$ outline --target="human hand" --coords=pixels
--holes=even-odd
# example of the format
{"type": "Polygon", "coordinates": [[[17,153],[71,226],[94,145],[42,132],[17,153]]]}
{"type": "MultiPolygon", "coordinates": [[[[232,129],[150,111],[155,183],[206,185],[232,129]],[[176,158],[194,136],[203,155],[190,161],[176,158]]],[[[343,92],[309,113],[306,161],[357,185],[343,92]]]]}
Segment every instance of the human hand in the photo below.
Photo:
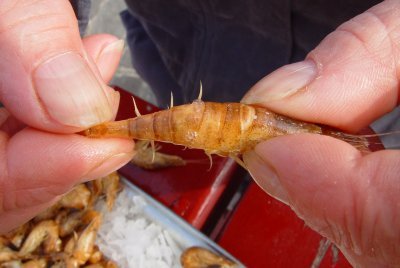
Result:
{"type": "Polygon", "coordinates": [[[133,152],[133,142],[119,139],[91,139],[74,134],[92,125],[113,119],[119,103],[119,94],[105,84],[110,79],[116,68],[122,53],[123,43],[113,36],[107,35],[99,35],[80,40],[77,22],[69,1],[65,0],[22,1],[2,0],[0,6],[0,100],[5,107],[0,109],[0,233],[5,232],[28,220],[50,205],[77,183],[103,176],[113,171],[129,161],[133,152]]]}
{"type": "MultiPolygon", "coordinates": [[[[259,144],[254,151],[245,155],[244,160],[254,179],[266,192],[289,205],[309,226],[334,242],[355,267],[388,267],[400,265],[400,152],[393,150],[380,151],[364,155],[350,145],[330,137],[307,134],[300,134],[276,138],[259,144]]],[[[254,103],[267,107],[276,112],[302,120],[330,125],[351,132],[356,132],[395,107],[399,102],[400,34],[400,2],[396,0],[383,2],[344,24],[328,36],[307,57],[305,61],[282,67],[256,84],[243,99],[243,103],[254,103]]]]}

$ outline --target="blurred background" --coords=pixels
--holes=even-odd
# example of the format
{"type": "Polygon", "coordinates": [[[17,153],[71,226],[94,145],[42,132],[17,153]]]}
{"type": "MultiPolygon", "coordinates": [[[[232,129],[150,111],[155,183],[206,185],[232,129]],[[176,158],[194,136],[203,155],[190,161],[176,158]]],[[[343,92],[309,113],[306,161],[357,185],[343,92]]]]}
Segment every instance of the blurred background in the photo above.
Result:
{"type": "MultiPolygon", "coordinates": [[[[119,15],[120,12],[126,9],[126,5],[124,0],[97,0],[92,2],[90,20],[85,34],[88,35],[99,33],[107,33],[112,34],[122,39],[125,39],[125,30],[119,15]]],[[[130,53],[127,45],[125,45],[124,51],[120,65],[111,83],[112,85],[116,85],[153,104],[156,104],[156,100],[154,95],[147,84],[141,79],[132,67],[130,53]]]]}

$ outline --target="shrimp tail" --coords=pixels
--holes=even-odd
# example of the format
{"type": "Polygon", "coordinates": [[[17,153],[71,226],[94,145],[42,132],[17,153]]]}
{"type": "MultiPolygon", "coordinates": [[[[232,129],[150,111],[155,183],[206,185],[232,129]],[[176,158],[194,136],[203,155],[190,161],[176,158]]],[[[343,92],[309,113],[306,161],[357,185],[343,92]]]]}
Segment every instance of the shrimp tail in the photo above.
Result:
{"type": "Polygon", "coordinates": [[[328,128],[321,128],[323,136],[324,135],[325,135],[333,137],[346,142],[353,146],[357,149],[362,152],[371,152],[370,145],[371,145],[369,140],[368,139],[367,135],[355,135],[342,132],[334,129],[328,128]]]}
{"type": "Polygon", "coordinates": [[[131,135],[130,127],[127,119],[122,121],[116,121],[104,123],[90,128],[79,133],[83,135],[94,138],[100,138],[104,137],[111,138],[125,138],[129,139],[132,138],[131,135]]]}

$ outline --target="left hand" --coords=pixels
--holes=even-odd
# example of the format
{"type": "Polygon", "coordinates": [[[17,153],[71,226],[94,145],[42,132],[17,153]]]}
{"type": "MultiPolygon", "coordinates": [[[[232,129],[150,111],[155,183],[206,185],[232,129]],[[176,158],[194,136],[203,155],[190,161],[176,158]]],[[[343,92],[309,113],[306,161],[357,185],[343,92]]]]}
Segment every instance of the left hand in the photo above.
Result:
{"type": "Polygon", "coordinates": [[[52,204],[73,186],[86,180],[102,177],[118,168],[130,160],[133,153],[133,141],[117,139],[91,139],[74,134],[92,125],[113,119],[119,104],[119,94],[106,85],[114,73],[122,53],[123,44],[116,37],[108,35],[97,35],[81,40],[73,10],[68,0],[19,1],[11,0],[2,0],[0,6],[0,101],[6,106],[0,109],[0,233],[4,233],[27,221],[52,204]]]}

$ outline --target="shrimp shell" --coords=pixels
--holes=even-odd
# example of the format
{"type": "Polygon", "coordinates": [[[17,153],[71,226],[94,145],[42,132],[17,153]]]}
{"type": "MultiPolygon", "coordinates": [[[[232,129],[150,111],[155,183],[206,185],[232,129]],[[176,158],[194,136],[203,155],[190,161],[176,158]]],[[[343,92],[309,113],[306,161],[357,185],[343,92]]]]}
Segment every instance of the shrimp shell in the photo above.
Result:
{"type": "Polygon", "coordinates": [[[361,150],[368,149],[366,139],[361,136],[348,134],[326,127],[293,119],[274,113],[263,107],[238,103],[227,103],[205,102],[196,99],[193,103],[173,107],[169,109],[121,121],[109,122],[95,126],[84,131],[83,135],[100,138],[105,137],[130,138],[141,140],[160,141],[181,145],[191,148],[202,149],[208,154],[216,154],[236,158],[241,154],[252,149],[260,142],[279,136],[300,133],[311,133],[328,135],[348,142],[361,150]]]}

